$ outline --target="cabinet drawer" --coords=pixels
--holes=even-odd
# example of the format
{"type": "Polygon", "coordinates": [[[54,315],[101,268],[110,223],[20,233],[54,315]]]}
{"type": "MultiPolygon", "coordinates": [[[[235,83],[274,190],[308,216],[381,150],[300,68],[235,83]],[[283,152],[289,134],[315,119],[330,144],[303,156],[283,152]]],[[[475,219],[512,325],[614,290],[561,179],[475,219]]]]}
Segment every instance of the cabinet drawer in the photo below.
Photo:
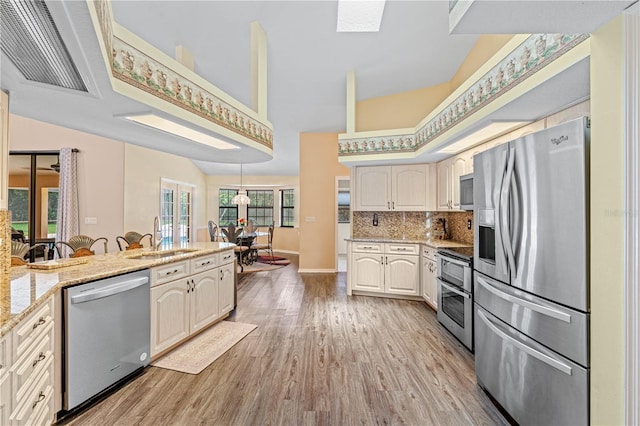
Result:
{"type": "Polygon", "coordinates": [[[13,393],[18,400],[22,400],[28,392],[29,389],[53,358],[53,323],[49,323],[44,335],[36,341],[34,345],[30,347],[20,359],[15,362],[11,369],[13,377],[12,383],[13,393]]]}
{"type": "Polygon", "coordinates": [[[385,249],[385,253],[393,253],[412,254],[419,255],[418,244],[394,243],[387,243],[385,249]]]}
{"type": "Polygon", "coordinates": [[[218,266],[219,261],[217,253],[209,255],[203,256],[190,260],[191,266],[190,273],[193,274],[201,272],[212,269],[218,266]]]}
{"type": "Polygon", "coordinates": [[[39,337],[47,326],[53,322],[53,297],[51,297],[40,307],[33,313],[24,320],[12,331],[13,335],[13,349],[14,353],[13,360],[17,360],[24,354],[26,349],[39,337]]]}
{"type": "Polygon", "coordinates": [[[11,343],[12,337],[11,331],[4,336],[0,338],[0,378],[4,375],[12,361],[11,343]]]}
{"type": "Polygon", "coordinates": [[[11,423],[30,425],[48,425],[52,423],[53,419],[53,383],[52,379],[53,375],[53,363],[51,359],[47,363],[45,371],[37,377],[35,382],[28,393],[22,398],[16,400],[16,407],[10,417],[11,423]]]}
{"type": "Polygon", "coordinates": [[[185,277],[189,275],[189,260],[176,262],[157,267],[151,269],[151,287],[185,277]]]}
{"type": "Polygon", "coordinates": [[[233,262],[235,258],[235,254],[233,250],[229,250],[219,253],[219,265],[224,265],[229,263],[233,263],[233,262]]]}
{"type": "Polygon", "coordinates": [[[376,253],[384,253],[384,243],[368,242],[354,242],[352,245],[352,252],[376,253]]]}
{"type": "Polygon", "coordinates": [[[437,249],[434,248],[429,246],[424,246],[423,244],[421,253],[423,257],[431,260],[435,260],[437,249]]]}

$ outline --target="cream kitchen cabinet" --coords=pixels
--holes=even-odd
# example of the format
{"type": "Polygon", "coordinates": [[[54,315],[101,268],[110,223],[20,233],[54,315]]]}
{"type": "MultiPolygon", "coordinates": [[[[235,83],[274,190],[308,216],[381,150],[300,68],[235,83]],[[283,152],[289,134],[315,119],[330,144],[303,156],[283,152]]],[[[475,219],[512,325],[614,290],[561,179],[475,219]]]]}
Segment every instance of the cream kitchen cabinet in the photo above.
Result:
{"type": "Polygon", "coordinates": [[[349,295],[354,291],[394,295],[420,296],[419,268],[419,253],[417,244],[369,242],[352,242],[350,246],[351,252],[349,295]]]}
{"type": "Polygon", "coordinates": [[[50,425],[54,420],[54,358],[55,338],[54,311],[55,305],[53,295],[33,313],[23,320],[12,330],[0,340],[0,425],[50,425]]]}
{"type": "Polygon", "coordinates": [[[167,282],[162,279],[156,281],[151,290],[151,357],[155,356],[186,339],[191,335],[205,328],[233,310],[234,260],[234,252],[229,250],[216,254],[204,256],[188,261],[176,262],[176,265],[171,264],[152,269],[152,276],[166,277],[172,274],[182,276],[179,279],[167,282]],[[229,303],[229,292],[232,296],[229,303]]]}
{"type": "Polygon", "coordinates": [[[378,166],[366,167],[357,167],[355,175],[355,199],[354,210],[359,211],[422,211],[433,210],[435,205],[435,195],[432,188],[436,179],[434,166],[429,164],[378,166]]]}
{"type": "Polygon", "coordinates": [[[471,161],[470,157],[470,153],[463,153],[454,157],[442,161],[437,164],[437,210],[442,211],[460,210],[460,191],[459,180],[460,176],[470,172],[469,167],[471,161]]]}
{"type": "Polygon", "coordinates": [[[224,265],[219,268],[220,281],[219,286],[219,311],[222,316],[234,309],[234,298],[235,276],[236,268],[233,262],[233,252],[231,252],[231,262],[224,265]]]}
{"type": "Polygon", "coordinates": [[[0,338],[0,425],[5,425],[9,424],[9,419],[12,409],[11,377],[9,371],[12,362],[11,343],[12,335],[10,330],[6,335],[0,338]]]}
{"type": "Polygon", "coordinates": [[[437,275],[437,268],[436,249],[429,246],[423,246],[421,252],[421,270],[422,292],[423,299],[432,307],[437,310],[437,283],[436,279],[437,275]]]}
{"type": "Polygon", "coordinates": [[[189,336],[189,329],[190,317],[189,310],[190,300],[188,291],[191,287],[190,279],[185,278],[167,283],[151,288],[151,355],[152,357],[171,347],[189,336]]]}

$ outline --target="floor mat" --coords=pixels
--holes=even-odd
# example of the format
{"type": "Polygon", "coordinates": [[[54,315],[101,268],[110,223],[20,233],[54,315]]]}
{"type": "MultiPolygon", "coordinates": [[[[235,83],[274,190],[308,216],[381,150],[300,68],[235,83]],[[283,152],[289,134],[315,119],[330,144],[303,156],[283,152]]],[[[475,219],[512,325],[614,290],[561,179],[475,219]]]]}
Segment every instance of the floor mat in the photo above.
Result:
{"type": "Polygon", "coordinates": [[[192,374],[198,374],[246,336],[258,326],[255,325],[229,321],[221,321],[181,346],[151,364],[153,366],[182,372],[192,374]]]}

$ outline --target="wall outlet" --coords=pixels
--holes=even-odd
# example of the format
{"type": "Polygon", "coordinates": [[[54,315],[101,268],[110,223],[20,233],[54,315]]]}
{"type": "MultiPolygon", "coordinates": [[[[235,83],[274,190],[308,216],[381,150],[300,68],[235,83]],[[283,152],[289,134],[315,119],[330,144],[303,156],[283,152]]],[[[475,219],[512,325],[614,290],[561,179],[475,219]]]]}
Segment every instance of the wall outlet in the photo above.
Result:
{"type": "Polygon", "coordinates": [[[88,224],[94,225],[98,223],[97,218],[98,217],[85,217],[85,224],[90,225],[88,224]]]}
{"type": "Polygon", "coordinates": [[[467,229],[470,230],[472,226],[472,221],[473,220],[469,219],[467,221],[467,229]]]}
{"type": "Polygon", "coordinates": [[[375,212],[373,215],[373,226],[378,226],[378,216],[375,212]]]}

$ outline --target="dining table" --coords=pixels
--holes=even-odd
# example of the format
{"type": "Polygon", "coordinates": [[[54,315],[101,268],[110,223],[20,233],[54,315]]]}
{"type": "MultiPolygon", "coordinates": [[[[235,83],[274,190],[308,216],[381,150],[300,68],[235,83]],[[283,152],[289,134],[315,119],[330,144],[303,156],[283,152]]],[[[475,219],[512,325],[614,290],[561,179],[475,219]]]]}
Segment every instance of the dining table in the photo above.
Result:
{"type": "MultiPolygon", "coordinates": [[[[268,236],[270,232],[256,230],[250,233],[246,233],[243,231],[237,238],[237,245],[241,246],[250,247],[242,257],[241,261],[246,265],[252,264],[257,258],[257,250],[251,248],[252,245],[255,239],[259,237],[268,236]]],[[[222,232],[217,236],[226,241],[225,236],[222,232]]]]}

